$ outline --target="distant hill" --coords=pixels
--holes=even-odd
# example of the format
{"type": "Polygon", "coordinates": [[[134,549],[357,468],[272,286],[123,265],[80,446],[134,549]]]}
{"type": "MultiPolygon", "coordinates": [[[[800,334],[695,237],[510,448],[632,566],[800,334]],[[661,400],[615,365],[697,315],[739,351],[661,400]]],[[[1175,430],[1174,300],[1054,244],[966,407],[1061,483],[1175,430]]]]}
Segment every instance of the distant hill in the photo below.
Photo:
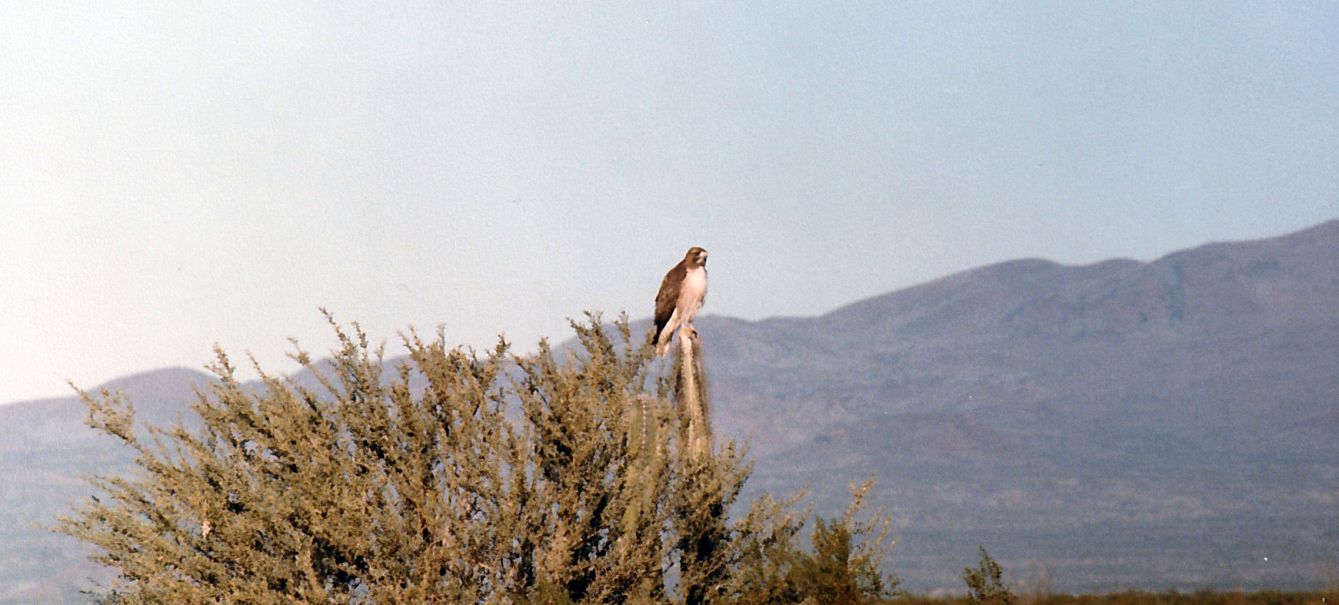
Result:
{"type": "Polygon", "coordinates": [[[1203,246],[1144,263],[1120,259],[1072,268],[1041,260],[1020,260],[981,268],[852,304],[822,316],[747,322],[714,316],[697,322],[707,344],[719,426],[752,439],[759,462],[755,485],[777,490],[803,483],[826,495],[875,471],[881,479],[881,497],[898,514],[904,539],[892,563],[915,585],[949,585],[982,542],[1019,578],[1048,576],[1058,588],[1315,586],[1323,569],[1339,569],[1339,221],[1332,221],[1277,239],[1203,246]]]}
{"type": "MultiPolygon", "coordinates": [[[[0,580],[0,603],[44,603],[77,602],[79,588],[88,586],[88,577],[103,576],[98,568],[85,560],[88,550],[75,541],[45,530],[78,499],[91,493],[84,478],[95,472],[119,472],[129,468],[134,457],[110,438],[98,434],[86,426],[87,410],[75,396],[62,398],[20,402],[0,406],[0,488],[0,580]]],[[[171,368],[137,374],[106,383],[105,389],[122,392],[134,403],[139,418],[163,424],[187,412],[196,386],[205,384],[211,376],[203,372],[180,368],[171,368]]]]}
{"type": "MultiPolygon", "coordinates": [[[[1137,588],[1312,588],[1339,573],[1339,220],[1269,240],[1211,244],[1150,261],[1112,260],[1085,266],[1064,266],[1042,260],[1019,260],[976,269],[848,305],[822,316],[748,321],[716,316],[699,318],[718,432],[747,440],[758,465],[749,489],[783,493],[810,486],[821,511],[837,511],[847,483],[878,474],[877,502],[895,513],[900,541],[889,564],[914,589],[957,588],[960,569],[975,562],[975,546],[983,543],[1005,566],[1006,578],[1028,586],[1045,577],[1053,590],[1080,591],[1137,588]]],[[[87,491],[77,477],[93,470],[126,468],[127,456],[81,425],[85,412],[74,398],[0,405],[0,469],[5,514],[0,523],[0,603],[70,599],[69,588],[94,570],[79,563],[82,546],[33,529],[87,491]]],[[[208,375],[174,368],[133,376],[109,385],[127,392],[144,416],[161,421],[181,413],[208,375]]]]}

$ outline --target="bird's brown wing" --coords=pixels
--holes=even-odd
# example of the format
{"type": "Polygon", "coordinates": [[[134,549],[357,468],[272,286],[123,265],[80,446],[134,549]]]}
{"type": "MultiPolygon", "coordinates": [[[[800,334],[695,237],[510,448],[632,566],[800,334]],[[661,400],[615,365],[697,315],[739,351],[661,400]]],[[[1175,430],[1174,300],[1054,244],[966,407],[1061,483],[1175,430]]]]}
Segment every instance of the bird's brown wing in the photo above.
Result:
{"type": "Polygon", "coordinates": [[[654,317],[655,331],[652,337],[653,342],[659,339],[660,334],[670,319],[675,309],[681,286],[686,276],[685,262],[681,261],[667,273],[663,280],[656,298],[654,317]]]}

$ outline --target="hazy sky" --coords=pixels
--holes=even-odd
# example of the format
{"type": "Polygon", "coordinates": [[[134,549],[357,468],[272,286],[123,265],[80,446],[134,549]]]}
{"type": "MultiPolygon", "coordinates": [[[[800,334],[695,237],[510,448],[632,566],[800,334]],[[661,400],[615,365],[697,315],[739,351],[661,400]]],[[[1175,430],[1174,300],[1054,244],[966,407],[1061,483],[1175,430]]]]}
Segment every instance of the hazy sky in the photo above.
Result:
{"type": "Polygon", "coordinates": [[[288,371],[288,336],[321,353],[332,345],[319,306],[393,344],[410,324],[478,347],[502,331],[528,349],[541,334],[566,338],[565,318],[591,309],[647,316],[662,274],[694,243],[710,249],[711,291],[705,312],[749,318],[823,313],[843,304],[990,262],[1033,255],[1078,264],[1121,255],[1146,260],[1203,242],[1274,236],[1339,216],[1339,3],[1159,2],[950,3],[942,2],[696,4],[328,3],[8,3],[0,4],[0,401],[68,394],[66,378],[88,387],[123,374],[170,365],[202,366],[215,341],[239,358],[251,351],[268,370],[288,371]]]}

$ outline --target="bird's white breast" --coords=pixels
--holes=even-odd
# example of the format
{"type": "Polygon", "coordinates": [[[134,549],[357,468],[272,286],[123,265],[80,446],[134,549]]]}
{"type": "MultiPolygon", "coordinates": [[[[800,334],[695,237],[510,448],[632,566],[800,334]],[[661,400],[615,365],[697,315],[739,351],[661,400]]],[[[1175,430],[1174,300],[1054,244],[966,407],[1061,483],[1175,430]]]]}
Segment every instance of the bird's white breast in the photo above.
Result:
{"type": "Polygon", "coordinates": [[[689,268],[680,290],[680,297],[678,306],[690,315],[689,320],[691,320],[691,315],[696,313],[701,306],[707,291],[707,278],[705,269],[701,267],[689,268]]]}

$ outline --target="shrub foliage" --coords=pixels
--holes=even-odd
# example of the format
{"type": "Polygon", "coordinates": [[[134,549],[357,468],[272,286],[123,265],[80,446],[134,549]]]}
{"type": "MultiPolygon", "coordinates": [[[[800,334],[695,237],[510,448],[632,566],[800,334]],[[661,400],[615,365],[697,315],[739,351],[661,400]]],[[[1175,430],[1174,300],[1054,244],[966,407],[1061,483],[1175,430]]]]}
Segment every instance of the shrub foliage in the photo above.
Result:
{"type": "Polygon", "coordinates": [[[976,568],[965,568],[962,577],[968,589],[968,602],[972,605],[1016,605],[1017,597],[1003,582],[1003,569],[987,552],[983,546],[979,546],[979,561],[976,568]]]}
{"type": "Polygon", "coordinates": [[[59,530],[96,545],[95,559],[116,569],[120,578],[103,596],[106,601],[162,603],[785,603],[853,603],[885,597],[897,584],[878,569],[887,547],[887,518],[857,519],[868,484],[858,489],[851,509],[840,518],[816,523],[810,552],[798,540],[809,514],[796,509],[798,498],[735,503],[750,470],[736,444],[714,444],[697,345],[685,345],[670,364],[657,362],[649,345],[635,343],[625,316],[611,334],[596,315],[572,324],[578,345],[558,352],[542,340],[535,355],[516,356],[504,340],[485,355],[447,347],[442,333],[427,341],[412,331],[403,338],[408,360],[391,371],[356,323],[348,330],[331,321],[340,344],[329,363],[315,363],[301,350],[294,356],[316,379],[306,383],[262,373],[262,387],[241,383],[222,350],[211,368],[219,377],[195,404],[199,425],[137,428],[131,403],[114,393],[83,394],[93,427],[117,437],[138,454],[136,474],[95,478],[101,493],[61,520],[59,530]]]}

